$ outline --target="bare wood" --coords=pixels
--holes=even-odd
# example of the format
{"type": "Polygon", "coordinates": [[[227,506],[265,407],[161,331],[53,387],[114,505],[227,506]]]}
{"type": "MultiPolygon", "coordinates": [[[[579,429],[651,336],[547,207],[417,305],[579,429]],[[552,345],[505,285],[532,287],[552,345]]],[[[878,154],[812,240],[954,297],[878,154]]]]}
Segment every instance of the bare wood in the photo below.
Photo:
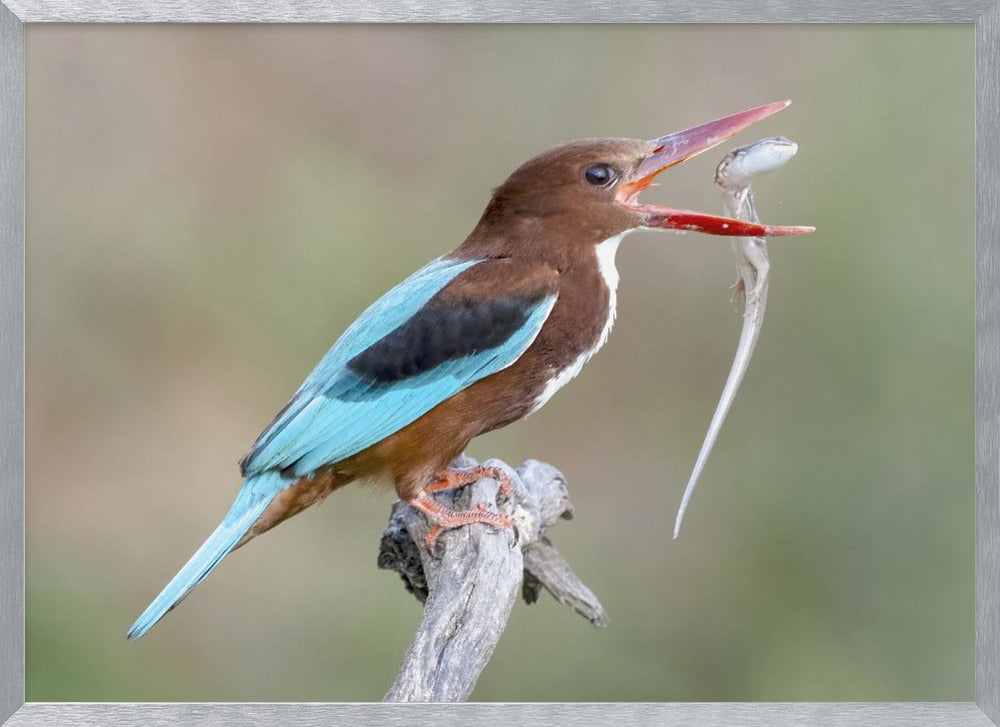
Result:
{"type": "Polygon", "coordinates": [[[543,587],[559,602],[571,608],[596,626],[602,627],[607,625],[608,618],[596,596],[583,583],[555,547],[546,537],[542,536],[538,541],[524,551],[525,571],[525,586],[523,590],[523,596],[526,602],[531,603],[537,600],[539,592],[538,587],[543,587]],[[539,585],[533,591],[529,590],[528,581],[539,585]]]}
{"type": "MultiPolygon", "coordinates": [[[[439,539],[434,553],[429,552],[424,541],[430,525],[422,514],[403,502],[395,503],[381,542],[378,567],[399,572],[407,589],[425,605],[423,617],[384,702],[438,701],[464,701],[469,697],[500,639],[519,591],[529,604],[537,600],[542,588],[599,627],[607,624],[607,616],[594,594],[583,584],[544,533],[560,519],[571,519],[572,509],[565,480],[557,468],[531,459],[515,471],[499,460],[488,460],[485,464],[507,470],[512,486],[512,499],[501,506],[514,520],[516,535],[478,523],[444,533],[439,539]]],[[[495,510],[499,488],[493,480],[483,479],[456,493],[442,493],[441,498],[453,498],[449,505],[464,510],[481,504],[495,510]]],[[[465,468],[477,463],[464,457],[454,465],[465,468]]]]}

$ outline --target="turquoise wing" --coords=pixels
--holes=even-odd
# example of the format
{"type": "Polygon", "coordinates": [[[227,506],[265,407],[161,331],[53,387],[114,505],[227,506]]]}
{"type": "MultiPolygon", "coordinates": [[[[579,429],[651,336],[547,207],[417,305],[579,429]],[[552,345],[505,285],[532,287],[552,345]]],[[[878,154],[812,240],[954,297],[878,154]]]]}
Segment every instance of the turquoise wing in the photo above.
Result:
{"type": "Polygon", "coordinates": [[[437,405],[481,379],[512,365],[533,342],[555,303],[556,295],[550,292],[524,296],[513,293],[498,300],[440,303],[434,296],[466,270],[485,261],[458,261],[440,258],[421,269],[387,293],[352,324],[313,370],[290,402],[263,433],[242,463],[244,475],[278,468],[287,475],[306,476],[325,464],[337,462],[361,451],[410,424],[437,405]]]}

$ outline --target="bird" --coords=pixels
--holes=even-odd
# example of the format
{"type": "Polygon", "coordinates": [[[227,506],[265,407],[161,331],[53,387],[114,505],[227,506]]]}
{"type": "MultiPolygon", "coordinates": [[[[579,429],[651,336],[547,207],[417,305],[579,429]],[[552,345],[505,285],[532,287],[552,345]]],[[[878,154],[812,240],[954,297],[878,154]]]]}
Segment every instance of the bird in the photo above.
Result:
{"type": "Polygon", "coordinates": [[[510,424],[543,407],[604,345],[615,321],[618,275],[614,259],[622,238],[637,229],[684,230],[726,236],[775,236],[805,234],[813,228],[798,226],[772,226],[638,202],[638,197],[660,173],[719,144],[754,123],[788,106],[781,100],[654,139],[596,138],[569,142],[544,151],[518,167],[493,193],[474,229],[456,249],[430,262],[378,299],[345,330],[238,463],[244,482],[223,521],[126,632],[129,640],[140,639],[236,549],[353,481],[387,482],[401,499],[426,514],[432,526],[427,540],[432,547],[441,531],[479,521],[497,529],[512,527],[509,517],[486,509],[455,511],[440,503],[433,495],[491,476],[509,496],[510,484],[502,470],[481,466],[455,470],[448,467],[475,437],[510,424]]]}

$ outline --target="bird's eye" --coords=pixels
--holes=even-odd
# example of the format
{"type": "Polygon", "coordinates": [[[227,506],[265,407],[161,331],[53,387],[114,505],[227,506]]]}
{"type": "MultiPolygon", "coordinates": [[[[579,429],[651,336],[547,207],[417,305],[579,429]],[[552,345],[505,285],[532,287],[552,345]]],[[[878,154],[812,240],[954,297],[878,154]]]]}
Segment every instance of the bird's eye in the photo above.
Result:
{"type": "Polygon", "coordinates": [[[603,186],[607,185],[613,181],[617,174],[615,170],[610,165],[601,163],[593,165],[587,168],[585,172],[585,179],[590,184],[598,186],[603,186]]]}

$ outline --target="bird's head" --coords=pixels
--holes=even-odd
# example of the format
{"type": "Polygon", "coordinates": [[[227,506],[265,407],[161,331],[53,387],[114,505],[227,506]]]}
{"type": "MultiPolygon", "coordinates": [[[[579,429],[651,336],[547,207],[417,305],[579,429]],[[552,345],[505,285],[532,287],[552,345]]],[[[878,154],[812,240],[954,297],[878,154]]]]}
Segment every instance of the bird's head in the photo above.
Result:
{"type": "Polygon", "coordinates": [[[653,185],[658,174],[698,154],[716,146],[750,125],[786,107],[789,102],[783,101],[758,107],[652,140],[608,138],[575,141],[547,150],[524,163],[496,190],[484,216],[484,221],[556,218],[559,224],[572,224],[597,242],[636,228],[676,229],[731,236],[761,236],[802,234],[813,230],[808,227],[776,227],[672,208],[638,203],[640,192],[653,185]]]}

